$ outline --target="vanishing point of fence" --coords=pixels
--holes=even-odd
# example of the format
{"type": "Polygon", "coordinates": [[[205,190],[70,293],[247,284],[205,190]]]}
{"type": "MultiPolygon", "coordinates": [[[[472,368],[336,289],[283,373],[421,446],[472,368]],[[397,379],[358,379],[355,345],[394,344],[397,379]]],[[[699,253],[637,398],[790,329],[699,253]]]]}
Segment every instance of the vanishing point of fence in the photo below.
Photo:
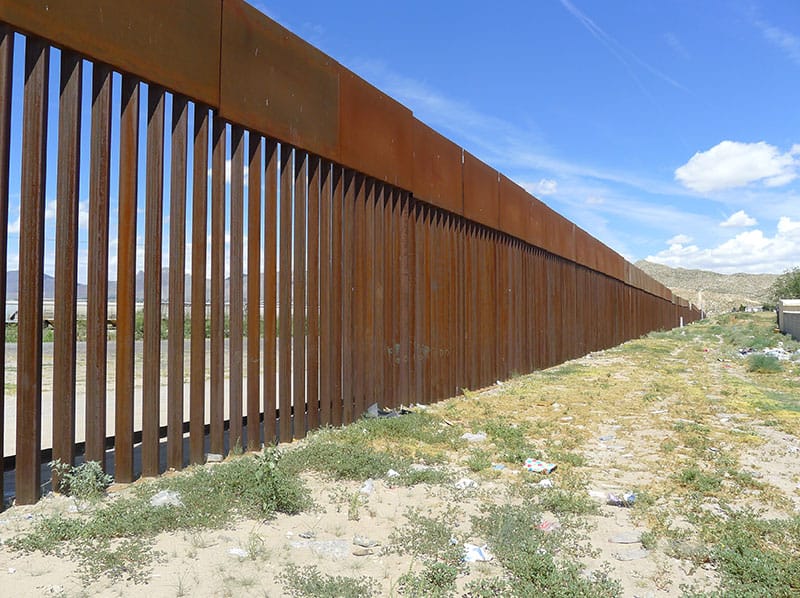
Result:
{"type": "Polygon", "coordinates": [[[5,385],[3,416],[13,417],[12,439],[5,438],[4,471],[14,468],[16,501],[29,504],[40,497],[43,456],[73,463],[77,453],[100,462],[122,482],[203,461],[205,455],[303,437],[311,428],[352,422],[372,404],[428,403],[616,344],[649,331],[699,319],[699,311],[505,177],[415,118],[411,111],[240,0],[6,0],[0,4],[0,303],[18,300],[17,345],[4,344],[0,367],[5,385]],[[52,300],[54,329],[43,339],[43,304],[52,300]],[[115,331],[108,331],[108,303],[115,305],[115,331]]]}

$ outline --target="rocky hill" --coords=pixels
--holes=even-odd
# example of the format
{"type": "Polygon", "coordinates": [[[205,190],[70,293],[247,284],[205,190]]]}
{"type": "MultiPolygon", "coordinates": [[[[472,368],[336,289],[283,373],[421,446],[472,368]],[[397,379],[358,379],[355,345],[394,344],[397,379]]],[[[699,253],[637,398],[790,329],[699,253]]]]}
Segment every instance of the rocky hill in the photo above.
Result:
{"type": "Polygon", "coordinates": [[[742,305],[757,307],[768,301],[768,289],[778,276],[773,274],[751,274],[739,273],[727,275],[704,270],[677,268],[640,260],[635,265],[682,297],[698,305],[710,314],[729,311],[742,305]]]}

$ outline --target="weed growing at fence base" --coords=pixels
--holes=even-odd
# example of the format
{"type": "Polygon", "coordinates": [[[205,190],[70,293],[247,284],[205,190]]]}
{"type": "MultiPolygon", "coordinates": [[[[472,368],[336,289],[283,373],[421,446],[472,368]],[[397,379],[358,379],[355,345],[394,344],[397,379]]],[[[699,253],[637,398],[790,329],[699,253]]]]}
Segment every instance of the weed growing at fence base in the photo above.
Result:
{"type": "Polygon", "coordinates": [[[8,546],[26,551],[40,551],[47,554],[63,554],[77,560],[82,573],[87,579],[106,575],[115,578],[121,577],[138,583],[146,580],[152,565],[158,555],[151,550],[152,540],[158,533],[180,529],[196,529],[220,527],[233,518],[247,516],[259,518],[270,517],[276,512],[296,514],[312,506],[308,491],[300,478],[283,467],[280,451],[269,447],[259,456],[245,456],[211,468],[194,468],[183,474],[135,486],[132,497],[116,499],[74,516],[54,515],[37,522],[32,531],[10,541],[8,546]],[[161,490],[171,490],[177,493],[180,503],[154,507],[149,500],[161,490]]]}

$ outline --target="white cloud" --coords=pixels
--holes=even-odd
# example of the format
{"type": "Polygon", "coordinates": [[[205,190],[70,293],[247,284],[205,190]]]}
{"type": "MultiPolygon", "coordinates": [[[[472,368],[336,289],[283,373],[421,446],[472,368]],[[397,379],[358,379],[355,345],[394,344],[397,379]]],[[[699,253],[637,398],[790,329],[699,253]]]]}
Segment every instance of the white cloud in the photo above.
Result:
{"type": "Polygon", "coordinates": [[[558,187],[557,181],[553,179],[542,178],[536,183],[528,184],[522,183],[524,188],[535,196],[545,196],[557,193],[558,187]]]}
{"type": "Polygon", "coordinates": [[[599,206],[605,204],[605,199],[601,197],[595,195],[591,195],[586,198],[585,204],[591,206],[599,206]]]}
{"type": "Polygon", "coordinates": [[[714,247],[701,248],[696,245],[687,246],[680,243],[670,244],[669,248],[645,259],[674,267],[706,269],[724,273],[746,272],[753,273],[779,273],[797,265],[797,257],[800,252],[800,221],[794,221],[787,217],[781,217],[777,224],[775,235],[770,237],[758,229],[742,232],[714,247]]]}
{"type": "Polygon", "coordinates": [[[719,225],[722,227],[749,227],[757,224],[757,219],[750,217],[744,210],[740,210],[733,214],[726,220],[719,225]]]}
{"type": "Polygon", "coordinates": [[[756,24],[759,28],[766,39],[772,44],[783,51],[795,63],[800,65],[800,37],[794,35],[784,30],[762,21],[757,21],[756,24]]]}
{"type": "Polygon", "coordinates": [[[671,246],[674,245],[685,245],[692,242],[693,239],[689,236],[684,234],[678,234],[667,241],[667,244],[671,246]]]}
{"type": "Polygon", "coordinates": [[[689,161],[675,171],[675,178],[688,188],[701,193],[746,186],[752,183],[761,182],[768,187],[775,187],[787,184],[796,178],[798,162],[795,156],[800,152],[798,146],[794,145],[789,152],[783,153],[776,147],[765,142],[747,143],[725,140],[706,151],[695,153],[689,161]]]}

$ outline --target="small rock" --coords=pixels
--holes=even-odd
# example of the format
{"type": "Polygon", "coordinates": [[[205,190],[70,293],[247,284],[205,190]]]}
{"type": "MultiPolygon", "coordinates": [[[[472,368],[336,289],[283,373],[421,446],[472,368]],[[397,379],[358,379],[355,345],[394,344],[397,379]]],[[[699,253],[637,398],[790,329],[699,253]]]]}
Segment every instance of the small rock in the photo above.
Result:
{"type": "Polygon", "coordinates": [[[409,466],[409,469],[413,471],[425,471],[431,469],[431,467],[425,464],[418,463],[414,463],[409,466]]]}
{"type": "Polygon", "coordinates": [[[625,532],[614,535],[610,538],[608,542],[619,544],[636,544],[641,542],[641,534],[633,532],[625,532]]]}
{"type": "Polygon", "coordinates": [[[629,551],[622,553],[615,553],[613,557],[620,561],[631,561],[640,559],[645,558],[649,555],[648,551],[644,549],[637,549],[629,551]]]}
{"type": "Polygon", "coordinates": [[[353,544],[360,547],[365,548],[372,548],[379,545],[379,543],[364,536],[356,535],[353,539],[353,544]]]}
{"type": "Polygon", "coordinates": [[[352,550],[352,554],[355,556],[366,556],[374,554],[374,550],[371,548],[357,547],[352,550]]]}
{"type": "Polygon", "coordinates": [[[12,567],[9,567],[7,571],[10,574],[14,574],[16,571],[16,569],[12,567]]]}
{"type": "Polygon", "coordinates": [[[387,479],[388,478],[393,478],[400,477],[400,473],[393,469],[389,469],[386,474],[387,479]]]}
{"type": "Polygon", "coordinates": [[[545,478],[538,482],[538,486],[545,488],[549,488],[553,487],[553,483],[552,480],[545,478]]]}
{"type": "Polygon", "coordinates": [[[222,454],[212,453],[208,453],[206,457],[206,463],[219,463],[223,461],[223,456],[222,454]]]}
{"type": "Polygon", "coordinates": [[[487,439],[487,435],[483,432],[474,433],[466,432],[460,438],[466,440],[469,442],[482,442],[487,439]]]}

